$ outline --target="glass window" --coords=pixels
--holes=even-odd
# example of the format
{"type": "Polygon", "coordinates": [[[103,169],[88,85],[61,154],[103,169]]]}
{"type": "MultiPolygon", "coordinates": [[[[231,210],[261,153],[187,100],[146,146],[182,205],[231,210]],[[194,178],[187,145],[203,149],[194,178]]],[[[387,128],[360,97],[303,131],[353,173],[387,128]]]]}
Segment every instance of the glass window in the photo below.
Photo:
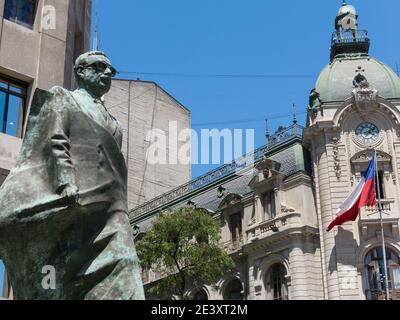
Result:
{"type": "Polygon", "coordinates": [[[37,4],[37,0],[6,0],[4,10],[4,18],[6,19],[31,28],[33,27],[36,11],[37,4]]]}
{"type": "Polygon", "coordinates": [[[17,137],[22,137],[22,133],[24,124],[24,120],[26,111],[25,109],[26,99],[26,86],[14,82],[10,80],[1,79],[1,83],[7,83],[7,89],[0,85],[0,114],[1,132],[10,135],[17,137]]]}
{"type": "Polygon", "coordinates": [[[269,192],[267,192],[264,196],[264,216],[265,220],[267,220],[274,219],[276,216],[275,199],[275,195],[273,191],[269,192]]]}
{"type": "Polygon", "coordinates": [[[243,287],[242,283],[239,279],[235,279],[235,280],[230,281],[226,287],[226,288],[223,295],[224,300],[243,300],[243,287]]]}
{"type": "Polygon", "coordinates": [[[379,184],[377,183],[375,183],[375,191],[378,198],[379,195],[380,199],[385,199],[384,186],[384,182],[383,171],[378,171],[378,178],[379,184]],[[379,185],[379,189],[378,187],[379,185]]]}
{"type": "Polygon", "coordinates": [[[7,96],[5,92],[1,92],[0,90],[0,118],[1,132],[3,132],[3,128],[5,127],[5,120],[6,100],[6,96],[7,96]]]}
{"type": "Polygon", "coordinates": [[[208,296],[205,290],[204,289],[200,289],[196,291],[193,296],[193,300],[204,301],[208,300],[208,296]]]}
{"type": "Polygon", "coordinates": [[[393,279],[393,285],[394,289],[399,290],[400,288],[400,270],[398,265],[394,265],[393,267],[392,265],[393,279]]]}
{"type": "MultiPolygon", "coordinates": [[[[365,264],[367,275],[368,286],[367,291],[367,295],[369,299],[380,299],[380,297],[384,296],[385,288],[386,288],[384,266],[383,251],[381,247],[371,250],[365,259],[365,264]]],[[[396,290],[400,290],[400,281],[399,258],[397,254],[392,250],[386,247],[386,253],[388,281],[388,286],[390,291],[396,290]]]]}
{"type": "Polygon", "coordinates": [[[0,79],[0,88],[7,89],[8,89],[8,83],[7,82],[0,79]]]}
{"type": "Polygon", "coordinates": [[[270,278],[271,283],[271,287],[273,295],[273,299],[276,300],[288,300],[287,293],[286,272],[286,271],[285,267],[281,264],[275,264],[271,269],[271,280],[270,278]]]}
{"type": "Polygon", "coordinates": [[[242,228],[241,213],[239,212],[229,216],[229,226],[231,233],[232,237],[232,241],[236,241],[241,239],[242,235],[242,228]]]}

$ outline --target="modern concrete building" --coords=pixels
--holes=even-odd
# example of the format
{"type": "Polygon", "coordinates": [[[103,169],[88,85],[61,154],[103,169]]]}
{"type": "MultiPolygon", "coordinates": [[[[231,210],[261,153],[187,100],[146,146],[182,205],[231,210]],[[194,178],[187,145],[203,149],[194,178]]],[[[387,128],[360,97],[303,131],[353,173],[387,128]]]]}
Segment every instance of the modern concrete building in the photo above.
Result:
{"type": "Polygon", "coordinates": [[[134,80],[117,80],[112,81],[111,91],[105,97],[105,104],[110,112],[121,122],[124,132],[122,149],[127,162],[128,172],[128,208],[132,209],[182,184],[191,179],[191,163],[184,164],[177,158],[179,150],[185,145],[189,146],[188,154],[190,151],[190,135],[182,141],[178,141],[179,135],[190,129],[190,111],[157,84],[153,82],[134,80]],[[164,146],[160,151],[164,154],[159,156],[159,161],[151,161],[151,145],[162,141],[157,141],[157,137],[164,137],[164,146]]]}
{"type": "MultiPolygon", "coordinates": [[[[30,103],[36,88],[49,89],[57,84],[70,89],[75,87],[74,77],[72,71],[75,58],[82,53],[89,50],[90,44],[91,10],[92,0],[0,0],[0,122],[1,126],[0,135],[0,185],[2,184],[18,155],[22,140],[30,103]]],[[[3,295],[8,298],[12,295],[6,278],[3,295]]]]}
{"type": "Polygon", "coordinates": [[[0,182],[2,182],[12,166],[19,151],[25,123],[31,99],[36,88],[49,89],[57,84],[73,89],[74,85],[72,67],[76,57],[89,49],[91,12],[91,0],[58,1],[42,0],[38,1],[30,0],[0,0],[0,115],[2,127],[0,133],[0,182]]]}
{"type": "MultiPolygon", "coordinates": [[[[399,267],[400,245],[399,222],[400,188],[400,79],[388,66],[369,55],[370,40],[366,31],[358,29],[358,18],[355,8],[343,2],[336,18],[336,30],[332,35],[331,60],[322,71],[310,96],[306,128],[300,127],[295,119],[291,126],[279,129],[274,135],[267,137],[267,145],[254,152],[255,164],[238,171],[240,160],[222,167],[131,210],[131,221],[139,239],[146,233],[159,212],[169,208],[192,206],[206,209],[221,222],[221,245],[236,261],[236,270],[213,284],[187,285],[188,292],[195,299],[252,299],[256,300],[287,299],[362,299],[375,300],[385,298],[385,279],[387,281],[391,299],[400,299],[400,271],[399,267]],[[358,220],[344,224],[327,233],[327,226],[335,217],[336,210],[357,186],[369,163],[374,149],[377,150],[379,182],[376,189],[382,204],[388,278],[385,278],[381,226],[377,207],[366,207],[360,210],[358,220]]],[[[144,270],[143,278],[147,288],[161,277],[150,270],[144,270]]]]}

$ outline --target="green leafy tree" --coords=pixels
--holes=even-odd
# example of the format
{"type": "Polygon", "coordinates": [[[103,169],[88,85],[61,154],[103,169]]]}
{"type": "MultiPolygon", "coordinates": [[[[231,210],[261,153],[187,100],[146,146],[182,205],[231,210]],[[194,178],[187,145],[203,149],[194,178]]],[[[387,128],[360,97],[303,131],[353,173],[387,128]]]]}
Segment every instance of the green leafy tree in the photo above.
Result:
{"type": "Polygon", "coordinates": [[[212,283],[218,281],[224,273],[232,269],[235,265],[230,256],[218,246],[220,238],[220,224],[207,211],[199,209],[179,208],[172,212],[162,213],[156,220],[153,226],[140,241],[136,244],[141,267],[147,270],[151,268],[157,273],[163,274],[162,279],[153,285],[149,290],[150,295],[157,297],[163,297],[175,295],[182,299],[190,298],[185,295],[187,287],[202,283],[212,283]]]}

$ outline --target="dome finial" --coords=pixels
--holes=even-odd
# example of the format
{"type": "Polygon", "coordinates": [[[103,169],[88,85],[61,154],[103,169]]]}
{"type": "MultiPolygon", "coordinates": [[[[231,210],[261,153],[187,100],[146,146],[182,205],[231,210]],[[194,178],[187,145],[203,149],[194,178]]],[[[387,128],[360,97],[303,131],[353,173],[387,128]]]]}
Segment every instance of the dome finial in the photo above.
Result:
{"type": "Polygon", "coordinates": [[[358,19],[357,13],[355,7],[346,3],[346,0],[343,0],[342,4],[337,15],[335,25],[336,23],[336,29],[341,28],[345,30],[350,29],[357,29],[358,19]]]}
{"type": "Polygon", "coordinates": [[[342,4],[335,19],[335,31],[332,38],[331,55],[331,62],[338,54],[357,53],[368,53],[370,41],[366,30],[359,30],[358,25],[358,17],[357,12],[354,6],[347,4],[347,0],[342,0],[342,4]]]}

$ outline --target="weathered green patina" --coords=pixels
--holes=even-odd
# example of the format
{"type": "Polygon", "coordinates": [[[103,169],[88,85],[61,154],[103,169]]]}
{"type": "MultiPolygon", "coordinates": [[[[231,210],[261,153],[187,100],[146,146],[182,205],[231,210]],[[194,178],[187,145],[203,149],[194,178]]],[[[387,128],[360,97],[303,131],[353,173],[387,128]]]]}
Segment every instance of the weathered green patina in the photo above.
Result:
{"type": "Polygon", "coordinates": [[[111,78],[116,73],[105,54],[101,52],[89,52],[79,57],[74,66],[79,89],[72,92],[57,86],[48,91],[37,90],[32,103],[27,129],[18,160],[0,190],[0,258],[5,262],[16,299],[144,299],[143,287],[137,257],[127,214],[127,170],[121,150],[122,138],[122,129],[118,121],[106,110],[101,98],[111,87],[111,78]],[[55,289],[48,289],[43,284],[44,266],[54,266],[56,272],[55,289]]]}

